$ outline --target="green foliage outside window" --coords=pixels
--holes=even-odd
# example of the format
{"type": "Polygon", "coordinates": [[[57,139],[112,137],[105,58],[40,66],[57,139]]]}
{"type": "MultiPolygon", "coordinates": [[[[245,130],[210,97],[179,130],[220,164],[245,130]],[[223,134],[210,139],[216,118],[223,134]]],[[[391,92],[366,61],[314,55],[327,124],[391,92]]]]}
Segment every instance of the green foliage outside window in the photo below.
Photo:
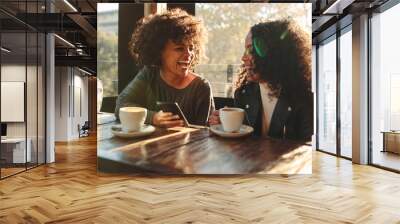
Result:
{"type": "Polygon", "coordinates": [[[99,30],[97,34],[98,45],[97,62],[98,77],[103,83],[103,97],[116,96],[117,94],[117,90],[118,68],[118,36],[113,33],[101,31],[99,30]]]}
{"type": "Polygon", "coordinates": [[[290,18],[294,19],[308,31],[311,32],[311,3],[307,4],[282,3],[282,4],[255,3],[251,4],[233,3],[226,4],[216,3],[198,3],[196,6],[196,16],[203,21],[208,34],[208,41],[205,45],[205,57],[202,58],[201,64],[196,67],[195,71],[209,80],[213,90],[214,96],[223,97],[232,97],[232,82],[235,78],[235,74],[240,67],[242,57],[244,50],[244,44],[245,38],[252,25],[268,20],[274,20],[290,18]],[[231,72],[233,67],[233,79],[231,72]]]}

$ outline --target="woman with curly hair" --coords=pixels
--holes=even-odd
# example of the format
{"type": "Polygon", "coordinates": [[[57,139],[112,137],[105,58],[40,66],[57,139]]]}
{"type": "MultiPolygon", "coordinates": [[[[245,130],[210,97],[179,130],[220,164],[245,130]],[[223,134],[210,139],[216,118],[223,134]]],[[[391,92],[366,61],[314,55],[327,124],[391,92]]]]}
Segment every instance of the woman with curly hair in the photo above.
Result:
{"type": "Polygon", "coordinates": [[[172,102],[177,102],[185,115],[189,123],[199,125],[206,125],[209,115],[214,110],[214,104],[210,85],[208,81],[202,78],[193,72],[194,66],[198,64],[201,53],[202,55],[205,31],[201,22],[183,10],[179,9],[173,9],[161,14],[153,14],[145,17],[139,22],[137,27],[132,36],[130,43],[130,52],[141,69],[136,76],[119,95],[117,100],[115,113],[117,117],[121,107],[132,106],[138,106],[148,108],[146,123],[161,127],[183,126],[184,124],[178,115],[161,111],[157,112],[158,108],[156,104],[157,101],[172,102]]]}
{"type": "MultiPolygon", "coordinates": [[[[234,97],[236,106],[245,109],[247,116],[246,122],[255,129],[255,134],[277,138],[283,138],[299,140],[310,140],[313,133],[313,95],[311,89],[311,37],[292,20],[281,20],[256,24],[252,27],[245,40],[245,52],[242,58],[242,70],[237,81],[234,97]]],[[[218,110],[211,115],[209,121],[210,125],[219,123],[218,110]]]]}

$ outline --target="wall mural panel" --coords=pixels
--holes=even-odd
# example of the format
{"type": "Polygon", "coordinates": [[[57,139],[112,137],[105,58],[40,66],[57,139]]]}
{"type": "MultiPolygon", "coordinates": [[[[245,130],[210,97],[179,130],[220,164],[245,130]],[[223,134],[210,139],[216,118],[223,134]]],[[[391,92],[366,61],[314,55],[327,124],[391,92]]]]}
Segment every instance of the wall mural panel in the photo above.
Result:
{"type": "Polygon", "coordinates": [[[174,9],[168,4],[159,4],[149,10],[139,4],[100,4],[98,6],[98,55],[102,61],[112,62],[129,51],[133,57],[129,65],[118,66],[119,72],[111,65],[99,63],[98,72],[103,84],[103,95],[107,97],[117,95],[115,114],[98,112],[98,134],[97,139],[98,171],[103,172],[177,174],[312,174],[312,151],[310,143],[313,132],[313,96],[311,89],[311,3],[287,4],[256,3],[250,4],[214,4],[210,3],[180,4],[181,9],[174,9]],[[136,26],[136,19],[147,15],[146,22],[136,26]],[[129,67],[139,68],[139,72],[123,71],[129,67]],[[133,27],[134,31],[126,36],[124,32],[133,27]],[[203,35],[207,30],[209,39],[207,43],[203,35]],[[156,14],[151,16],[144,13],[156,14]]]}

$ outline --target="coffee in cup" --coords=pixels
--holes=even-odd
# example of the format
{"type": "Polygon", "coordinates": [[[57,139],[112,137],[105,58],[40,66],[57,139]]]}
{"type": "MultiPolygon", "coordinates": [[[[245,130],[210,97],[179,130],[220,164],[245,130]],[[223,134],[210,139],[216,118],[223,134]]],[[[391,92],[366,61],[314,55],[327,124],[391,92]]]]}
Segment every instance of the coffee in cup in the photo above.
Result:
{"type": "Polygon", "coordinates": [[[122,130],[128,132],[139,131],[144,124],[147,114],[147,110],[146,108],[138,107],[121,107],[119,111],[119,118],[122,126],[122,130]]]}
{"type": "Polygon", "coordinates": [[[244,110],[240,108],[232,108],[224,107],[226,108],[221,108],[219,111],[220,120],[222,125],[223,130],[226,132],[235,132],[239,131],[242,125],[244,117],[244,110]]]}

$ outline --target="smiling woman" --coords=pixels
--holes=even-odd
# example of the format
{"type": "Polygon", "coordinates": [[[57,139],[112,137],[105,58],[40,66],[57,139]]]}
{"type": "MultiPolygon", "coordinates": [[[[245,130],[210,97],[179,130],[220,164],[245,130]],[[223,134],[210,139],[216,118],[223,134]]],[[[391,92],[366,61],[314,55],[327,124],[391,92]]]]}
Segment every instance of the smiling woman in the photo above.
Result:
{"type": "Polygon", "coordinates": [[[184,123],[177,115],[166,112],[158,111],[157,101],[170,102],[177,102],[181,108],[190,124],[206,125],[209,114],[214,110],[214,104],[211,90],[209,82],[193,72],[194,66],[198,64],[201,53],[202,55],[205,32],[201,21],[190,15],[186,11],[179,9],[173,9],[161,14],[154,14],[144,17],[139,23],[136,29],[133,33],[129,45],[131,54],[138,65],[143,67],[135,77],[121,93],[117,100],[115,113],[118,118],[120,107],[135,106],[143,107],[148,109],[146,123],[164,127],[183,126],[184,123]]]}
{"type": "Polygon", "coordinates": [[[189,71],[195,52],[192,44],[187,44],[181,43],[177,44],[170,40],[168,40],[161,55],[162,64],[161,69],[162,73],[161,74],[162,79],[172,86],[179,89],[184,88],[195,78],[194,74],[189,71]]]}

